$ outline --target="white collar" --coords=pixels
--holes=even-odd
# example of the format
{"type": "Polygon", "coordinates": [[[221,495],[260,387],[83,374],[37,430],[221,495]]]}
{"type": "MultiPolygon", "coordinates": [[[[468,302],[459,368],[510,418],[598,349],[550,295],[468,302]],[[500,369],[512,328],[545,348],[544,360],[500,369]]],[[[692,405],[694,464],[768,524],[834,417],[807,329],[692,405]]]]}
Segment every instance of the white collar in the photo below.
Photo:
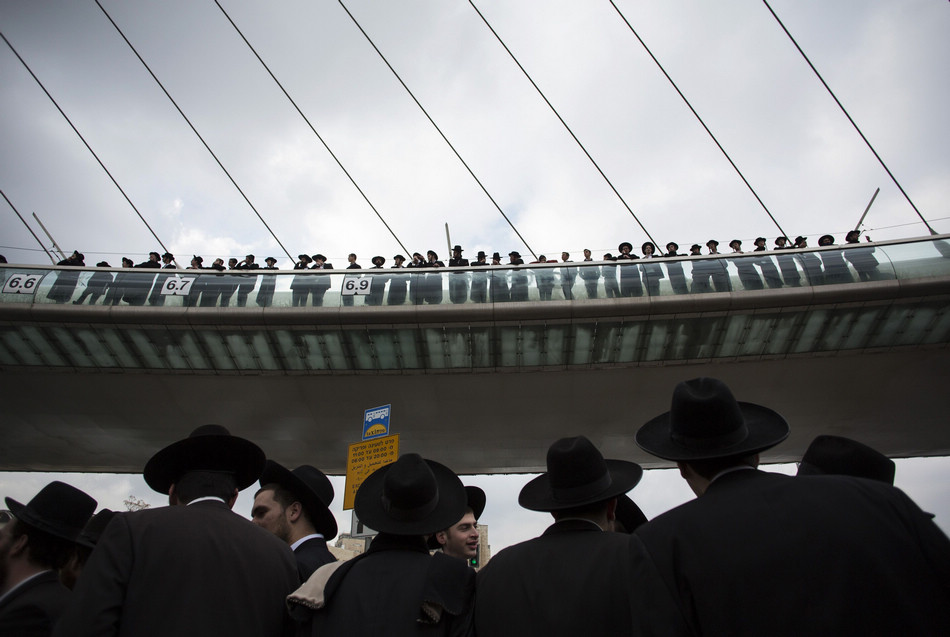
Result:
{"type": "Polygon", "coordinates": [[[323,540],[325,539],[323,535],[318,533],[314,533],[303,537],[291,544],[290,548],[294,551],[301,545],[305,542],[311,539],[317,538],[323,540]]]}

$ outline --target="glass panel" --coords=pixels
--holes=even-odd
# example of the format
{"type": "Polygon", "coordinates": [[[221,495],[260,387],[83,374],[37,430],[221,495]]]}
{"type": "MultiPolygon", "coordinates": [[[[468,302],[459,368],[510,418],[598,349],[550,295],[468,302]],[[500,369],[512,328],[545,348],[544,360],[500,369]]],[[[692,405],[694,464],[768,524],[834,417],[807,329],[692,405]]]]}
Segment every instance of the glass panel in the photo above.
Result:
{"type": "Polygon", "coordinates": [[[333,332],[322,332],[318,334],[318,339],[322,342],[324,355],[328,359],[329,369],[336,370],[345,370],[350,369],[350,361],[344,348],[343,335],[339,332],[335,331],[333,332]]]}
{"type": "Polygon", "coordinates": [[[211,363],[205,355],[198,340],[193,332],[189,331],[182,331],[178,337],[178,347],[187,361],[190,368],[195,369],[211,369],[211,363]]]}
{"type": "Polygon", "coordinates": [[[283,363],[282,369],[287,369],[297,371],[306,369],[305,363],[307,346],[305,342],[294,332],[284,329],[273,330],[274,339],[276,342],[277,352],[277,356],[283,363]]]}
{"type": "Polygon", "coordinates": [[[570,354],[570,365],[587,365],[591,363],[592,359],[592,349],[594,345],[594,337],[595,325],[575,324],[573,326],[574,333],[573,344],[573,348],[570,354]]]}
{"type": "Polygon", "coordinates": [[[78,328],[73,330],[77,339],[81,342],[84,350],[88,352],[93,362],[93,366],[101,368],[114,368],[118,366],[115,358],[104,341],[100,337],[97,331],[89,328],[78,328]]]}
{"type": "MultiPolygon", "coordinates": [[[[615,355],[614,362],[634,362],[642,360],[644,353],[640,348],[640,341],[643,334],[646,329],[644,322],[636,321],[638,322],[624,322],[615,335],[616,340],[614,344],[615,348],[615,355]]],[[[623,293],[623,283],[621,274],[621,293],[623,293]]]]}
{"type": "Polygon", "coordinates": [[[376,354],[372,343],[369,339],[368,333],[364,330],[347,330],[343,333],[354,359],[354,365],[356,369],[365,370],[373,370],[377,368],[376,354]]]}
{"type": "Polygon", "coordinates": [[[445,334],[447,354],[449,359],[449,366],[452,368],[468,368],[472,367],[471,346],[468,327],[458,328],[447,329],[445,334]]]}
{"type": "Polygon", "coordinates": [[[143,330],[134,328],[126,331],[131,344],[138,356],[144,363],[143,367],[147,369],[165,369],[166,366],[162,358],[159,356],[153,343],[143,330]]]}
{"type": "Polygon", "coordinates": [[[486,368],[494,366],[492,329],[487,327],[474,327],[471,329],[472,351],[472,366],[479,368],[486,368]]]}
{"type": "Polygon", "coordinates": [[[546,353],[544,365],[560,366],[565,364],[565,350],[568,339],[568,331],[571,326],[561,325],[548,325],[546,329],[546,353]]]}
{"type": "Polygon", "coordinates": [[[225,341],[228,335],[224,334],[203,330],[197,333],[212,363],[213,369],[219,370],[231,370],[235,369],[234,361],[228,348],[225,341]]]}
{"type": "Polygon", "coordinates": [[[942,239],[902,244],[887,245],[881,247],[877,250],[890,260],[899,279],[906,279],[924,277],[945,276],[950,275],[950,242],[942,239]]]}
{"type": "Polygon", "coordinates": [[[330,369],[329,365],[329,361],[325,352],[323,343],[316,333],[303,333],[293,332],[295,338],[299,338],[301,355],[308,363],[310,369],[315,370],[325,370],[330,369]]]}
{"type": "Polygon", "coordinates": [[[115,355],[120,368],[132,369],[136,369],[141,367],[140,363],[130,350],[130,345],[128,341],[124,336],[128,332],[115,328],[98,327],[98,331],[104,342],[115,355]]]}

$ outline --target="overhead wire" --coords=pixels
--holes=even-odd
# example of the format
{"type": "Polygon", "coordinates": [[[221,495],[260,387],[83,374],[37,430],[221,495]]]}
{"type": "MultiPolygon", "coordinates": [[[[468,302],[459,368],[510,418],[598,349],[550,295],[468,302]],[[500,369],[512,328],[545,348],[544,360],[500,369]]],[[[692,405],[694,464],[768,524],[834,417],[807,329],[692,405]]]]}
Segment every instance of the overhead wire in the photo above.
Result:
{"type": "Polygon", "coordinates": [[[763,0],[765,5],[799,52],[851,124],[904,197],[908,202],[932,235],[938,234],[926,220],[891,171],[866,137],[806,54],[779,17],[769,4],[767,0],[763,0]]]}
{"type": "Polygon", "coordinates": [[[347,7],[342,0],[337,1],[354,24],[363,35],[379,56],[413,100],[446,143],[461,163],[505,220],[535,259],[538,257],[504,211],[481,182],[428,112],[419,101],[372,39],[347,7]]]}
{"type": "Polygon", "coordinates": [[[314,126],[259,54],[218,0],[213,0],[219,9],[280,89],[343,172],[403,250],[410,252],[401,241],[356,181],[314,126]]]}
{"type": "Polygon", "coordinates": [[[610,3],[635,37],[684,102],[724,156],[776,227],[778,228],[782,236],[790,236],[784,230],[772,213],[719,141],[666,70],[615,3],[614,0],[610,0],[610,3]]]}
{"type": "Polygon", "coordinates": [[[214,159],[219,166],[283,251],[290,259],[294,260],[292,255],[278,238],[258,210],[195,127],[187,116],[149,66],[102,5],[99,0],[95,0],[96,4],[129,47],[174,106],[179,113],[214,159]]]}
{"type": "Polygon", "coordinates": [[[633,210],[580,140],[517,58],[472,0],[468,2],[498,41],[540,96],[584,153],[589,160],[645,234],[655,245],[659,245],[649,232],[633,210]]]}
{"type": "Polygon", "coordinates": [[[95,159],[155,239],[164,251],[168,252],[167,248],[125,191],[120,185],[101,159],[47,89],[5,36],[0,31],[0,36],[53,104],[95,159]]]}

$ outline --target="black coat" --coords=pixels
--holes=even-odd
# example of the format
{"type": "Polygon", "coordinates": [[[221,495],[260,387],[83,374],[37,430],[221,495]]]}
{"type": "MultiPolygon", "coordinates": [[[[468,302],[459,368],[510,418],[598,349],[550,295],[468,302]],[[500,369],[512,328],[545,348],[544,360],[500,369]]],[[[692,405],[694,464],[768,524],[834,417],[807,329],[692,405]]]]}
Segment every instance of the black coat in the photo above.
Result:
{"type": "MultiPolygon", "coordinates": [[[[380,533],[374,539],[368,551],[341,565],[327,581],[324,591],[326,604],[321,610],[307,614],[297,635],[363,637],[397,637],[421,635],[463,637],[472,635],[472,611],[475,589],[475,573],[464,561],[438,553],[430,555],[422,536],[399,536],[380,533]],[[442,610],[438,617],[433,617],[432,610],[442,610]]],[[[314,577],[322,575],[319,570],[314,577]]]]}
{"type": "Polygon", "coordinates": [[[150,636],[225,635],[232,637],[263,637],[283,635],[287,627],[284,598],[298,586],[297,564],[289,547],[275,536],[238,515],[218,500],[208,500],[185,506],[171,506],[116,515],[108,525],[80,576],[73,598],[55,633],[58,637],[94,635],[150,636]]]}
{"type": "Polygon", "coordinates": [[[65,609],[70,598],[70,591],[59,580],[57,573],[53,571],[45,571],[17,588],[0,601],[0,635],[12,637],[38,637],[50,635],[55,624],[65,609]]]}
{"type": "Polygon", "coordinates": [[[656,634],[672,636],[685,634],[685,627],[668,592],[661,586],[655,586],[657,573],[636,536],[603,531],[593,522],[574,519],[554,523],[540,537],[506,548],[493,557],[477,575],[475,625],[477,635],[509,635],[521,637],[592,637],[648,634],[641,629],[651,620],[663,623],[665,628],[656,634]]]}
{"type": "Polygon", "coordinates": [[[298,574],[301,582],[306,581],[315,570],[321,566],[328,563],[335,562],[336,558],[332,554],[327,547],[326,540],[318,538],[311,538],[298,546],[294,551],[294,557],[297,563],[298,574]]]}
{"type": "Polygon", "coordinates": [[[898,635],[950,635],[950,541],[904,493],[889,485],[856,478],[836,476],[793,477],[744,469],[722,475],[711,484],[705,494],[652,520],[636,530],[660,572],[662,584],[674,591],[690,624],[703,636],[898,635]]]}

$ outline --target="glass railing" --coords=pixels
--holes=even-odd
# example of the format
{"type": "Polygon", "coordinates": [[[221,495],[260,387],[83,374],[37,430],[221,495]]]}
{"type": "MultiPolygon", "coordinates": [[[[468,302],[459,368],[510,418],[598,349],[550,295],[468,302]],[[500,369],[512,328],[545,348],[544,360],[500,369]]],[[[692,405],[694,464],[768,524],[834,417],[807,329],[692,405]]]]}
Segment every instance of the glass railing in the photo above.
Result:
{"type": "Polygon", "coordinates": [[[893,279],[910,279],[950,276],[950,242],[946,236],[905,241],[847,245],[805,250],[782,250],[734,255],[641,259],[634,260],[453,268],[366,269],[358,271],[300,270],[296,271],[262,270],[255,271],[159,270],[108,268],[68,268],[0,265],[0,301],[8,303],[61,304],[111,306],[260,307],[421,306],[524,302],[585,301],[615,298],[669,296],[862,283],[893,279]]]}

